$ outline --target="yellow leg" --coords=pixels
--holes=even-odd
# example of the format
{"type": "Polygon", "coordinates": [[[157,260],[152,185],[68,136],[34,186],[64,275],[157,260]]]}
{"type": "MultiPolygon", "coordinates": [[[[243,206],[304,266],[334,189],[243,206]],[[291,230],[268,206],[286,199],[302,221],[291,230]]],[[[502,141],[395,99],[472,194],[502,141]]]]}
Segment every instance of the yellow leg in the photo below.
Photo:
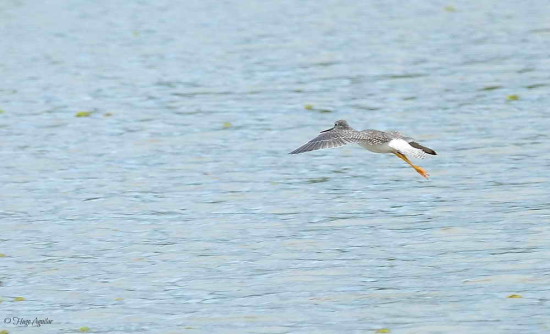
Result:
{"type": "Polygon", "coordinates": [[[406,162],[412,167],[421,175],[426,178],[430,177],[429,176],[428,172],[423,168],[419,166],[415,165],[404,155],[398,152],[395,152],[394,154],[401,159],[406,162]]]}

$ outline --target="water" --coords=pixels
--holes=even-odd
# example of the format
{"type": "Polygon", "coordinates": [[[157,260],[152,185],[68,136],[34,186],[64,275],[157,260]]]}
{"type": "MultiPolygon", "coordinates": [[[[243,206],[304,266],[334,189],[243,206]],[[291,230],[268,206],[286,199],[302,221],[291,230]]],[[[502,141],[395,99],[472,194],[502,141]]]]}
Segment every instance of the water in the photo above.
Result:
{"type": "Polygon", "coordinates": [[[372,333],[385,327],[395,333],[541,333],[550,331],[548,304],[550,296],[549,159],[549,91],[550,7],[546,1],[401,2],[397,1],[152,1],[9,1],[0,3],[0,109],[2,169],[0,268],[0,318],[53,319],[38,329],[0,322],[0,328],[15,333],[73,333],[83,326],[96,333],[372,333]],[[396,157],[373,154],[354,146],[294,156],[287,154],[339,119],[347,119],[354,128],[398,129],[439,152],[438,156],[418,163],[433,175],[428,182],[396,157]],[[80,111],[93,112],[89,117],[74,117],[80,111]],[[524,298],[506,298],[514,293],[524,298]]]}

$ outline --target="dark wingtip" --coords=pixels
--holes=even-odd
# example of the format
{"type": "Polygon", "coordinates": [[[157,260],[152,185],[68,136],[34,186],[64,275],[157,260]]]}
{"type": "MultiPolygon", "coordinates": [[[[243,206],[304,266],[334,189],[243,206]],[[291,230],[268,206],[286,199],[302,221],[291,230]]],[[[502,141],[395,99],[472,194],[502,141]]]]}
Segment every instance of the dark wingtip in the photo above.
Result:
{"type": "Polygon", "coordinates": [[[437,155],[437,154],[434,150],[427,148],[424,147],[422,150],[426,153],[432,155],[437,155]]]}
{"type": "Polygon", "coordinates": [[[432,155],[437,155],[437,153],[433,150],[417,143],[415,142],[410,142],[409,144],[414,147],[418,149],[420,149],[426,153],[432,155]]]}

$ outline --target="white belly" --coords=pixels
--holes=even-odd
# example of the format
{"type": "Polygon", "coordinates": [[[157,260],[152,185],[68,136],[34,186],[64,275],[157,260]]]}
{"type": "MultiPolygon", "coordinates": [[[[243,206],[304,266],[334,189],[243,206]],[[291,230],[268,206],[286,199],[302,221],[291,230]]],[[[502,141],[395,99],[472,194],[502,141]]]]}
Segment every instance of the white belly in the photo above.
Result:
{"type": "Polygon", "coordinates": [[[371,145],[360,143],[359,145],[372,152],[379,153],[393,153],[395,150],[390,147],[386,144],[371,145]]]}

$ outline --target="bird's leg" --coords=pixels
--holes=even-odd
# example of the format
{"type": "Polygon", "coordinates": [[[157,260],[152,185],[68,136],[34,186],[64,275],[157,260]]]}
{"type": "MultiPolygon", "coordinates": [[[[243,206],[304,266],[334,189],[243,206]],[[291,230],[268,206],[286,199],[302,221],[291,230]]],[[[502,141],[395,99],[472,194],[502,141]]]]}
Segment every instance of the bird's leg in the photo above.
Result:
{"type": "Polygon", "coordinates": [[[413,164],[405,155],[398,152],[395,152],[394,154],[401,159],[406,162],[412,167],[421,175],[426,178],[430,177],[429,176],[428,172],[423,168],[419,166],[413,164]]]}

